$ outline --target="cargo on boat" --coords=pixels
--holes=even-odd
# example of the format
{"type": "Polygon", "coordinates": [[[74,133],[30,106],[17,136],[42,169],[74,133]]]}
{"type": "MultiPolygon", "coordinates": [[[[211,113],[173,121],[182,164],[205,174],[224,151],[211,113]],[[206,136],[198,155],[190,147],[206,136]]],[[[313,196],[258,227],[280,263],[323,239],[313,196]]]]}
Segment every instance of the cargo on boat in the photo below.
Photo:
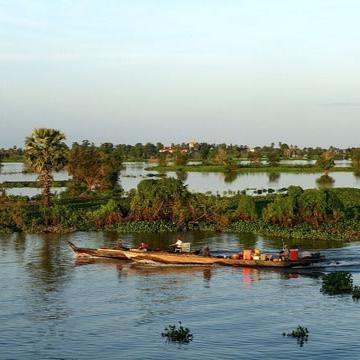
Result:
{"type": "Polygon", "coordinates": [[[250,258],[244,259],[224,257],[198,255],[191,253],[173,253],[162,251],[142,251],[134,249],[129,250],[125,250],[106,248],[91,249],[87,248],[78,248],[73,243],[68,243],[76,255],[80,257],[97,257],[117,259],[127,260],[135,262],[142,262],[146,261],[171,265],[218,265],[238,267],[254,267],[277,268],[288,268],[302,266],[307,266],[315,262],[319,261],[319,257],[296,258],[298,260],[286,260],[278,259],[264,260],[261,258],[255,260],[250,258]]]}

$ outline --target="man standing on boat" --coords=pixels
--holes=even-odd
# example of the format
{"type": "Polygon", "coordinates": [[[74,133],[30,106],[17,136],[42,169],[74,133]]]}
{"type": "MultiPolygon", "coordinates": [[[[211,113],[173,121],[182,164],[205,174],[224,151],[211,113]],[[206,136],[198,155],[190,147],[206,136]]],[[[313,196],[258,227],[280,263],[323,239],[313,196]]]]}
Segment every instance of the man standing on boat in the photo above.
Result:
{"type": "Polygon", "coordinates": [[[287,246],[287,244],[283,243],[283,247],[281,253],[280,251],[280,256],[282,259],[283,260],[288,260],[289,256],[289,250],[287,246]]]}
{"type": "Polygon", "coordinates": [[[181,239],[179,237],[175,243],[170,245],[170,249],[171,248],[173,252],[181,252],[183,243],[181,239]]]}

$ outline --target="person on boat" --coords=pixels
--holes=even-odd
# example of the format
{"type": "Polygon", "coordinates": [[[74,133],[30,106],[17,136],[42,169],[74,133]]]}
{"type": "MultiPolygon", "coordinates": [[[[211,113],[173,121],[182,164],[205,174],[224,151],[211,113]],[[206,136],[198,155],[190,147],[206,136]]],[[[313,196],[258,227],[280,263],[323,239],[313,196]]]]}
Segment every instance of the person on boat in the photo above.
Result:
{"type": "Polygon", "coordinates": [[[170,245],[170,249],[174,252],[181,252],[183,243],[181,239],[179,237],[175,243],[170,245]]]}
{"type": "Polygon", "coordinates": [[[123,240],[121,239],[119,239],[116,244],[114,248],[114,249],[119,250],[129,250],[129,248],[125,247],[123,244],[123,240]]]}
{"type": "Polygon", "coordinates": [[[148,251],[149,249],[149,245],[147,243],[143,242],[141,242],[138,248],[139,250],[148,251]]]}
{"type": "Polygon", "coordinates": [[[287,244],[283,243],[283,248],[280,252],[280,256],[282,260],[288,260],[289,256],[290,252],[289,254],[289,248],[288,250],[287,244]]]}
{"type": "Polygon", "coordinates": [[[206,245],[202,247],[200,251],[200,255],[205,256],[210,256],[210,249],[208,245],[206,245]]]}

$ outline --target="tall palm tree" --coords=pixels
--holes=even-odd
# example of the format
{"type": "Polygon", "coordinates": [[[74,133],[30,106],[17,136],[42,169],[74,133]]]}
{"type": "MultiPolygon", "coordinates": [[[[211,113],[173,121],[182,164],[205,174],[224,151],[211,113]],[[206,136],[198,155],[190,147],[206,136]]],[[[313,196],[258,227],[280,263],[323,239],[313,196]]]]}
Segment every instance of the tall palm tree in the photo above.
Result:
{"type": "Polygon", "coordinates": [[[53,179],[52,172],[61,170],[66,163],[66,157],[67,147],[63,140],[65,140],[65,135],[58,130],[45,128],[33,129],[31,136],[27,137],[25,141],[25,160],[30,169],[39,174],[38,180],[42,183],[44,204],[49,207],[50,197],[50,190],[53,179]]]}

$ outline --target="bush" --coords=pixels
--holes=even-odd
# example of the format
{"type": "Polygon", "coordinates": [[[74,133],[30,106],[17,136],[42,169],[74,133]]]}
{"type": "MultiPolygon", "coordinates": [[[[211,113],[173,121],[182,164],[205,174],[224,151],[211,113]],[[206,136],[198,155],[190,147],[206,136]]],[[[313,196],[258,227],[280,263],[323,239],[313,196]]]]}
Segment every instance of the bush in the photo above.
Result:
{"type": "Polygon", "coordinates": [[[189,328],[186,328],[181,325],[181,322],[179,322],[179,328],[175,325],[170,325],[164,329],[164,332],[160,335],[167,338],[167,341],[171,342],[184,343],[188,343],[192,341],[193,339],[193,335],[190,331],[189,328]]]}
{"type": "Polygon", "coordinates": [[[321,291],[322,292],[329,295],[345,294],[353,292],[353,283],[352,274],[348,272],[335,272],[326,275],[323,277],[323,281],[321,291]]]}
{"type": "Polygon", "coordinates": [[[241,195],[239,198],[238,207],[235,213],[235,217],[236,219],[245,220],[255,220],[257,216],[256,209],[256,205],[253,197],[246,195],[241,195]]]}
{"type": "Polygon", "coordinates": [[[294,212],[294,198],[287,196],[277,196],[274,201],[274,202],[269,204],[264,210],[263,215],[263,219],[266,223],[286,225],[286,226],[290,226],[294,225],[296,219],[296,215],[294,212]]]}

